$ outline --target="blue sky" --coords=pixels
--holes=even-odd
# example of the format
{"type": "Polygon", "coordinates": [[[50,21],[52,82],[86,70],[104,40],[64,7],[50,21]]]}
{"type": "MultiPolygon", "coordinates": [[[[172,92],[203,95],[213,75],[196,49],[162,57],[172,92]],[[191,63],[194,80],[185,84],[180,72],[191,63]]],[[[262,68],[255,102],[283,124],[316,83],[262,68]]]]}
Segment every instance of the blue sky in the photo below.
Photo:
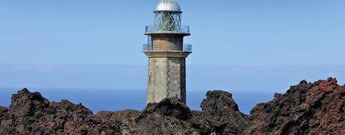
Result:
{"type": "MultiPolygon", "coordinates": [[[[246,90],[250,89],[267,90],[283,90],[303,79],[313,81],[331,76],[337,77],[341,83],[345,80],[344,60],[345,40],[345,1],[341,0],[235,0],[217,0],[211,1],[179,0],[183,12],[183,24],[191,26],[192,36],[186,38],[185,42],[193,45],[193,53],[188,59],[188,72],[189,89],[229,89],[246,90]],[[243,88],[246,83],[257,83],[257,85],[243,88]],[[211,69],[222,69],[217,71],[211,69]],[[264,79],[264,76],[271,79],[264,79]]],[[[20,0],[0,1],[0,73],[1,87],[41,87],[66,88],[70,87],[87,88],[101,87],[112,88],[120,85],[119,89],[145,89],[147,57],[142,53],[142,44],[146,42],[146,38],[143,34],[145,25],[153,24],[153,9],[158,0],[124,0],[103,0],[99,1],[83,0],[32,0],[28,1],[20,0]],[[126,80],[118,76],[127,76],[126,80]],[[98,67],[90,69],[89,65],[98,67]],[[63,66],[67,70],[60,70],[63,66]],[[128,66],[132,68],[121,68],[128,66]]]]}

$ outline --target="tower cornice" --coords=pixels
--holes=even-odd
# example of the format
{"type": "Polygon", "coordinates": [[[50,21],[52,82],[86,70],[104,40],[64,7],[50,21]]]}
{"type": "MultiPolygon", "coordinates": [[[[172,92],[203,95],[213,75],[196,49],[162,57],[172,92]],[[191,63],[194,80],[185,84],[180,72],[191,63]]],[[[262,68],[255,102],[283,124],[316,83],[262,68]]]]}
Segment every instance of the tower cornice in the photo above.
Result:
{"type": "Polygon", "coordinates": [[[180,32],[146,32],[143,34],[148,35],[177,35],[190,36],[191,34],[190,33],[180,32]]]}
{"type": "Polygon", "coordinates": [[[175,51],[171,50],[167,51],[153,50],[149,51],[145,51],[144,53],[148,56],[146,57],[153,58],[184,58],[188,57],[188,55],[192,52],[180,51],[175,51]]]}

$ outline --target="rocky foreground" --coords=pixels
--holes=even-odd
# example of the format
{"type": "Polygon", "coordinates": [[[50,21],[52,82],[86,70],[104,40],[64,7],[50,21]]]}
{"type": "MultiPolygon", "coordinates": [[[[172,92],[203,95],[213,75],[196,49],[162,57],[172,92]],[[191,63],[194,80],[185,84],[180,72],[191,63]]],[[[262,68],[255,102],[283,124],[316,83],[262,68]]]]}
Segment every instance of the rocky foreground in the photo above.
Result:
{"type": "Polygon", "coordinates": [[[284,94],[276,94],[273,100],[267,103],[262,103],[253,108],[249,116],[240,112],[237,105],[233,99],[231,94],[223,91],[211,91],[206,94],[207,98],[201,103],[202,112],[192,111],[188,107],[176,99],[168,99],[156,104],[149,104],[144,111],[138,111],[130,110],[115,112],[99,112],[94,115],[91,111],[80,104],[74,104],[66,100],[59,102],[50,102],[38,93],[32,93],[25,89],[20,90],[18,93],[13,95],[11,104],[9,108],[4,107],[0,107],[0,135],[12,134],[27,135],[64,134],[77,135],[81,134],[100,135],[115,135],[119,134],[130,135],[183,135],[187,134],[196,135],[229,135],[236,134],[253,135],[270,134],[274,135],[285,134],[292,134],[329,135],[327,134],[340,135],[345,134],[345,86],[340,86],[334,78],[310,83],[301,80],[300,84],[293,86],[284,94]]]}

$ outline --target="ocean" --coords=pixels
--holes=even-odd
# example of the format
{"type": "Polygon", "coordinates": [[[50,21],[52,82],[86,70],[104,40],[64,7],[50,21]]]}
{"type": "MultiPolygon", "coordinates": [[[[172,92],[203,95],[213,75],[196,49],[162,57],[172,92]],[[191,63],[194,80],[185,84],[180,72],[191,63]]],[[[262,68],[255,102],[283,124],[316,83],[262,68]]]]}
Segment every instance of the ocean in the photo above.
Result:
{"type": "MultiPolygon", "coordinates": [[[[47,89],[28,89],[32,92],[38,91],[46,98],[51,101],[59,102],[63,99],[68,100],[76,104],[82,103],[86,107],[90,109],[95,113],[99,111],[116,111],[129,109],[138,110],[142,110],[145,108],[146,98],[146,90],[122,90],[100,89],[55,89],[49,88],[47,89]]],[[[260,103],[267,102],[273,99],[274,92],[264,92],[232,91],[228,91],[233,94],[233,97],[239,107],[240,111],[246,114],[249,114],[251,110],[256,104],[260,103]]],[[[205,97],[207,91],[187,91],[187,104],[192,110],[196,110],[201,111],[200,104],[205,97]]],[[[8,107],[10,104],[12,94],[16,93],[20,89],[16,88],[0,88],[0,106],[4,106],[8,107]]]]}

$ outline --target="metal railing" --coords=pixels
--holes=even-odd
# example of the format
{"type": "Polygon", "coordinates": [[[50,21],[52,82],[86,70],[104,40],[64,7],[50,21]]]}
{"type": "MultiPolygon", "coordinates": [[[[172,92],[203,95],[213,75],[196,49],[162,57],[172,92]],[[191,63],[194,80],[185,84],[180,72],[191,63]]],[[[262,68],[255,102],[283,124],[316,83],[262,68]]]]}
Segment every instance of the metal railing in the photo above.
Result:
{"type": "Polygon", "coordinates": [[[192,45],[190,44],[184,44],[183,49],[184,52],[190,52],[191,54],[192,50],[192,45]]]}
{"type": "Polygon", "coordinates": [[[152,50],[153,49],[152,44],[143,44],[143,52],[152,50]]]}
{"type": "Polygon", "coordinates": [[[176,29],[178,30],[172,31],[168,31],[156,30],[154,26],[155,25],[147,25],[145,28],[145,32],[148,33],[190,33],[190,27],[186,25],[185,25],[179,26],[181,27],[176,29]]]}
{"type": "MultiPolygon", "coordinates": [[[[190,44],[184,44],[183,47],[183,52],[187,52],[191,53],[192,51],[192,45],[190,44]]],[[[152,44],[143,44],[143,52],[148,51],[154,50],[153,49],[152,44]]]]}

